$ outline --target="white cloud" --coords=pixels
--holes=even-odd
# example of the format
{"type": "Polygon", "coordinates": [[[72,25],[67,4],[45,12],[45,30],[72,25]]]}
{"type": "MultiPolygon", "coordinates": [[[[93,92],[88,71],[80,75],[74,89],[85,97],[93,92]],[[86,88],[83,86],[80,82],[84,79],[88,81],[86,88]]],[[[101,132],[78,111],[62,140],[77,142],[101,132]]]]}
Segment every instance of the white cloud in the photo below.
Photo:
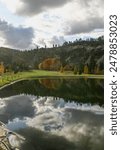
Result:
{"type": "Polygon", "coordinates": [[[41,12],[45,11],[49,9],[60,7],[64,5],[70,1],[68,0],[33,0],[35,1],[31,0],[21,0],[19,1],[23,4],[21,5],[20,6],[16,11],[16,13],[20,14],[18,15],[33,16],[39,14],[41,12]]]}
{"type": "Polygon", "coordinates": [[[7,0],[0,0],[1,1],[7,6],[12,13],[15,13],[13,15],[20,17],[19,15],[23,16],[24,20],[22,23],[24,26],[33,28],[34,30],[35,37],[32,42],[44,47],[45,43],[46,44],[51,47],[53,43],[54,45],[54,41],[58,42],[57,44],[63,43],[60,41],[69,40],[73,40],[77,38],[81,38],[87,34],[86,36],[91,36],[96,37],[99,35],[103,35],[103,32],[96,32],[95,29],[99,29],[99,28],[103,29],[103,20],[104,12],[103,0],[75,0],[71,1],[67,0],[66,1],[62,0],[43,0],[45,1],[39,0],[12,0],[12,2],[11,2],[7,0]],[[64,40],[60,40],[60,36],[64,38],[64,40]],[[27,17],[27,16],[31,16],[32,17],[27,17]],[[56,37],[56,39],[53,38],[56,37]]]}
{"type": "Polygon", "coordinates": [[[57,44],[61,45],[66,41],[63,36],[58,36],[60,37],[54,36],[53,36],[50,42],[50,44],[57,44]]]}
{"type": "Polygon", "coordinates": [[[4,46],[5,45],[7,45],[14,48],[23,49],[28,48],[32,43],[32,41],[34,37],[34,32],[32,28],[31,27],[27,28],[29,27],[25,27],[19,26],[20,27],[15,27],[12,25],[7,23],[6,21],[0,20],[0,35],[3,39],[4,46]]]}
{"type": "Polygon", "coordinates": [[[69,22],[70,26],[69,25],[69,30],[65,31],[65,34],[68,34],[66,35],[70,34],[70,35],[82,33],[88,33],[96,29],[103,29],[104,25],[103,24],[103,18],[95,17],[93,18],[91,17],[89,18],[84,21],[79,20],[81,21],[73,21],[69,22]]]}
{"type": "MultiPolygon", "coordinates": [[[[74,0],[76,1],[66,4],[64,7],[46,11],[47,12],[42,12],[40,15],[27,19],[26,22],[29,26],[31,24],[34,28],[39,29],[45,33],[46,33],[49,35],[53,36],[55,35],[62,36],[66,34],[74,34],[87,33],[94,30],[95,29],[99,28],[103,28],[103,2],[101,5],[102,0],[98,0],[98,2],[95,0],[91,1],[92,3],[90,4],[89,2],[89,5],[87,9],[81,5],[79,1],[80,0],[74,0]],[[100,4],[100,8],[99,6],[100,4]]],[[[83,2],[82,0],[81,3],[83,2]]]]}
{"type": "Polygon", "coordinates": [[[5,4],[8,9],[13,13],[17,12],[16,11],[16,8],[17,10],[19,6],[20,8],[21,4],[20,0],[14,0],[10,1],[6,0],[0,0],[3,4],[5,4]]]}

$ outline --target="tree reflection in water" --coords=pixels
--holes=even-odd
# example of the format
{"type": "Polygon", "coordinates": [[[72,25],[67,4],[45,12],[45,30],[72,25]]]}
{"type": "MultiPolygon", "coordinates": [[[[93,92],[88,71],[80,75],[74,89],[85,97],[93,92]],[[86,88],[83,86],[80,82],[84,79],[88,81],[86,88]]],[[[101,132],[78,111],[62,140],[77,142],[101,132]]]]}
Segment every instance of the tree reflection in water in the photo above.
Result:
{"type": "Polygon", "coordinates": [[[26,138],[26,142],[21,145],[21,150],[81,150],[103,150],[104,142],[103,143],[104,137],[104,117],[103,106],[104,102],[103,97],[103,80],[95,79],[51,79],[45,79],[41,79],[31,80],[22,81],[12,85],[5,88],[0,91],[0,120],[7,124],[8,128],[17,132],[22,135],[26,138]]]}
{"type": "Polygon", "coordinates": [[[31,80],[27,80],[16,83],[1,90],[0,91],[0,97],[5,97],[22,94],[26,94],[40,96],[51,96],[55,97],[64,98],[64,100],[67,100],[80,102],[89,103],[89,102],[94,104],[97,103],[100,105],[103,105],[104,103],[104,87],[103,89],[104,84],[104,80],[102,79],[89,79],[85,78],[75,79],[65,79],[59,78],[55,79],[51,78],[46,79],[40,78],[42,79],[31,80]]]}

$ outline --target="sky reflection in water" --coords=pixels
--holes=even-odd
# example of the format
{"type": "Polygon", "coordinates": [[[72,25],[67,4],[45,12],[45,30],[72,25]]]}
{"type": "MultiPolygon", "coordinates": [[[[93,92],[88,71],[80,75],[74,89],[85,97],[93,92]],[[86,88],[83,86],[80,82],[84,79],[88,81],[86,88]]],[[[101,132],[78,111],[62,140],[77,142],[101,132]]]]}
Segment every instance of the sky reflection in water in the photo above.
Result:
{"type": "MultiPolygon", "coordinates": [[[[64,140],[65,144],[65,148],[69,149],[69,145],[73,145],[73,149],[77,149],[83,147],[85,147],[86,143],[92,147],[87,148],[87,150],[94,146],[94,147],[99,145],[103,148],[103,108],[98,105],[85,104],[81,104],[73,102],[66,102],[62,99],[59,98],[55,100],[53,97],[41,97],[37,98],[36,96],[24,95],[17,95],[19,96],[15,96],[7,98],[1,99],[0,112],[0,116],[2,116],[1,120],[7,123],[8,128],[12,130],[15,130],[21,133],[26,137],[28,137],[28,131],[30,136],[29,138],[35,136],[34,134],[38,135],[38,131],[41,133],[38,137],[38,145],[42,143],[39,140],[40,137],[49,141],[50,139],[54,138],[62,142],[62,144],[64,140]]],[[[26,144],[22,147],[29,145],[30,143],[26,144]]]]}
{"type": "MultiPolygon", "coordinates": [[[[33,96],[29,94],[28,95],[24,94],[19,94],[21,95],[10,96],[6,98],[0,98],[0,120],[7,124],[8,128],[17,132],[24,136],[26,140],[21,146],[21,150],[80,150],[103,150],[104,142],[103,143],[104,137],[104,112],[103,107],[93,103],[84,103],[73,100],[69,100],[62,98],[51,96],[33,96]]],[[[52,86],[56,91],[55,86],[52,86]]],[[[69,83],[68,86],[70,88],[69,83]]],[[[99,97],[98,95],[95,96],[99,97]]]]}

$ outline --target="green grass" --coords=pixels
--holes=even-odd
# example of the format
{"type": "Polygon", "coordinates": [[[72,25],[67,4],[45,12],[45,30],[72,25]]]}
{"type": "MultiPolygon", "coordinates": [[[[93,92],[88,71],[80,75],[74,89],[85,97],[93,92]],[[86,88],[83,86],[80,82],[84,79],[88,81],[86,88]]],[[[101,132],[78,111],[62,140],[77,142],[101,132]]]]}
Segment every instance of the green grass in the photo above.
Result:
{"type": "Polygon", "coordinates": [[[35,70],[31,70],[33,71],[21,72],[20,72],[16,74],[11,73],[7,73],[1,76],[0,77],[0,87],[2,87],[2,86],[18,80],[31,78],[46,77],[74,77],[72,78],[81,77],[98,78],[103,78],[103,75],[98,75],[88,74],[74,75],[73,72],[66,72],[62,73],[54,71],[49,71],[35,70]]]}

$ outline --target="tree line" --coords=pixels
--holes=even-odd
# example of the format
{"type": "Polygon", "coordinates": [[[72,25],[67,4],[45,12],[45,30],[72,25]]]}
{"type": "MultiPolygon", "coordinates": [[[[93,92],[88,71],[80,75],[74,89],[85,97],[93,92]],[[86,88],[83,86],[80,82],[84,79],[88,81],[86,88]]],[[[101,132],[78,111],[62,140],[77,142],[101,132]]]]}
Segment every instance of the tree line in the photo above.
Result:
{"type": "Polygon", "coordinates": [[[91,73],[102,72],[103,74],[104,64],[104,38],[102,35],[100,38],[94,39],[90,38],[85,40],[81,39],[77,39],[74,41],[64,42],[63,45],[58,47],[57,44],[50,48],[44,47],[46,48],[40,48],[38,47],[32,50],[28,50],[22,51],[5,48],[0,48],[0,62],[4,62],[4,67],[6,71],[13,71],[16,73],[19,71],[31,70],[34,69],[53,70],[57,70],[61,72],[70,70],[74,72],[74,74],[80,73],[81,74],[82,72],[87,73],[91,73]]]}

